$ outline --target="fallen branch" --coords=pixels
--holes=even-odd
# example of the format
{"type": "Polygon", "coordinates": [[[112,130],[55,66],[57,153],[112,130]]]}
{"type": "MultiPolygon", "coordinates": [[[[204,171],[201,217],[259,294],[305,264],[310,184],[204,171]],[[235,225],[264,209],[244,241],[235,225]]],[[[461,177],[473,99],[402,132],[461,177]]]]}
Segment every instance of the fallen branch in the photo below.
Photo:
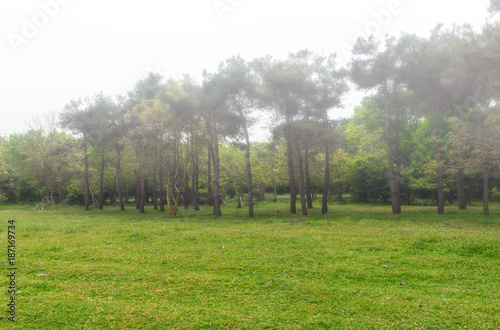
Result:
{"type": "Polygon", "coordinates": [[[461,226],[457,226],[450,222],[448,223],[443,224],[445,225],[441,225],[444,227],[461,228],[462,228],[461,226]]]}

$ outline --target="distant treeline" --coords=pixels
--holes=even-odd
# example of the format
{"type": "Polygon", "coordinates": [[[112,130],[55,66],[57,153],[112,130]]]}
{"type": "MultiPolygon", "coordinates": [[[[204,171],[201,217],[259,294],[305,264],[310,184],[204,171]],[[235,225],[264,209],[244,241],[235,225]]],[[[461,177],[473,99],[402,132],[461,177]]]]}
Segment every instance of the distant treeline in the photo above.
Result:
{"type": "Polygon", "coordinates": [[[67,202],[102,208],[106,203],[119,203],[123,209],[128,198],[133,199],[141,213],[149,202],[157,209],[175,215],[179,206],[199,208],[200,202],[213,205],[215,214],[221,215],[220,204],[229,197],[248,203],[248,214],[252,218],[254,201],[263,201],[266,194],[275,200],[278,193],[290,192],[290,212],[306,214],[317,194],[322,196],[322,213],[328,213],[328,197],[342,198],[348,192],[358,201],[380,201],[391,203],[393,214],[401,213],[401,204],[410,204],[417,200],[436,205],[439,213],[443,213],[446,200],[464,210],[471,199],[483,198],[484,213],[488,214],[488,199],[498,196],[500,161],[500,24],[488,23],[478,32],[465,25],[446,30],[438,26],[428,39],[406,34],[380,42],[373,39],[359,39],[353,49],[352,60],[347,68],[337,67],[335,55],[323,56],[305,50],[290,54],[286,59],[261,58],[248,61],[236,56],[224,61],[215,73],[205,72],[201,84],[187,76],[177,80],[166,80],[154,72],[140,80],[126,96],[111,97],[102,93],[69,102],[60,113],[35,118],[27,132],[0,138],[0,202],[38,201],[46,205],[67,202]],[[328,111],[343,106],[343,100],[351,87],[366,91],[366,96],[349,119],[332,120],[328,111]],[[270,118],[270,139],[266,142],[252,142],[251,128],[261,117],[270,118]]]}

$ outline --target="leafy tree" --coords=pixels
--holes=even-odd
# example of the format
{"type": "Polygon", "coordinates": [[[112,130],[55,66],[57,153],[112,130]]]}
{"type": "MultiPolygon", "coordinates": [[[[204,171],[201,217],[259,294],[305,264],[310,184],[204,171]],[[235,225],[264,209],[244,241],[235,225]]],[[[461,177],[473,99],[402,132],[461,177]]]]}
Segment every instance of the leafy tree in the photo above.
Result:
{"type": "Polygon", "coordinates": [[[253,189],[252,174],[250,156],[250,136],[248,128],[251,123],[250,115],[254,107],[256,97],[255,82],[254,75],[251,68],[248,63],[238,56],[230,59],[220,64],[218,72],[218,83],[219,87],[226,96],[226,105],[229,111],[233,112],[238,116],[245,142],[245,157],[246,159],[245,170],[247,186],[249,209],[249,217],[254,217],[253,202],[253,189]]]}
{"type": "MultiPolygon", "coordinates": [[[[290,202],[290,213],[296,214],[296,193],[294,159],[294,155],[300,148],[298,145],[299,141],[294,134],[294,121],[302,114],[308,99],[311,95],[313,90],[313,86],[310,79],[311,75],[311,67],[306,63],[311,56],[311,52],[304,50],[296,53],[290,53],[287,59],[282,61],[269,58],[260,59],[256,63],[260,73],[261,84],[260,97],[262,107],[267,109],[273,111],[278,125],[283,131],[287,146],[287,152],[289,179],[289,184],[291,197],[290,202]]],[[[301,155],[297,154],[299,173],[298,183],[303,216],[307,214],[307,208],[305,198],[304,180],[301,160],[301,155]]]]}
{"type": "Polygon", "coordinates": [[[7,152],[5,149],[5,139],[0,135],[0,204],[4,204],[8,199],[8,191],[14,188],[13,182],[7,169],[7,165],[4,160],[7,152]]]}
{"type": "Polygon", "coordinates": [[[470,123],[460,118],[455,117],[450,118],[451,129],[449,133],[449,146],[446,151],[449,159],[451,168],[456,174],[456,179],[458,199],[458,208],[465,211],[467,202],[465,192],[464,182],[463,182],[466,171],[471,168],[472,146],[470,135],[471,130],[470,123]]]}
{"type": "Polygon", "coordinates": [[[213,175],[214,212],[217,216],[221,216],[220,203],[220,168],[219,139],[220,135],[231,136],[235,136],[238,132],[238,128],[241,124],[241,118],[239,115],[229,111],[229,106],[226,99],[226,87],[223,76],[217,73],[211,74],[205,71],[203,85],[203,96],[201,104],[201,114],[203,118],[210,137],[210,151],[213,168],[213,175]]]}
{"type": "Polygon", "coordinates": [[[330,187],[330,150],[332,142],[336,136],[332,134],[331,124],[328,113],[330,109],[341,106],[342,97],[348,90],[348,86],[345,80],[347,75],[346,70],[338,69],[336,61],[336,56],[333,54],[326,57],[316,55],[313,60],[313,83],[315,87],[313,105],[314,110],[317,111],[318,118],[323,121],[323,131],[322,138],[324,147],[325,157],[323,189],[322,204],[322,214],[328,214],[328,206],[327,204],[330,187]]]}
{"type": "Polygon", "coordinates": [[[372,38],[367,40],[363,39],[359,39],[353,50],[355,56],[351,65],[351,76],[354,81],[361,89],[368,90],[375,90],[377,94],[377,100],[383,111],[387,155],[389,170],[389,178],[391,190],[391,196],[392,210],[393,214],[401,214],[401,209],[400,192],[401,188],[402,154],[400,147],[400,132],[402,127],[402,123],[404,107],[401,101],[401,95],[405,88],[401,75],[401,54],[400,49],[406,47],[406,45],[400,46],[412,40],[407,37],[403,37],[397,41],[393,38],[386,39],[384,48],[380,50],[380,44],[372,38]]]}
{"type": "Polygon", "coordinates": [[[45,195],[44,199],[47,204],[51,205],[55,203],[54,194],[57,190],[61,199],[61,186],[65,178],[64,176],[71,161],[69,157],[72,153],[71,146],[64,138],[64,135],[57,131],[57,117],[54,112],[43,117],[34,117],[32,121],[29,125],[31,129],[25,136],[24,143],[24,147],[28,152],[30,163],[32,164],[34,173],[39,173],[41,182],[45,190],[45,195]]]}
{"type": "Polygon", "coordinates": [[[472,61],[470,59],[473,54],[475,34],[469,26],[457,27],[447,31],[438,26],[433,30],[429,40],[414,39],[406,44],[406,49],[404,58],[405,64],[405,78],[411,88],[427,107],[427,113],[431,114],[433,119],[433,132],[435,155],[438,198],[438,214],[444,214],[444,168],[442,150],[442,144],[440,128],[440,122],[445,114],[450,111],[457,104],[462,104],[473,90],[474,72],[471,68],[472,61]]]}
{"type": "MultiPolygon", "coordinates": [[[[102,152],[101,157],[105,152],[106,133],[109,128],[109,111],[111,108],[109,98],[105,96],[101,93],[88,97],[83,102],[81,99],[73,100],[65,106],[60,115],[60,122],[62,126],[75,134],[81,135],[84,154],[84,167],[85,187],[86,191],[85,196],[85,210],[89,210],[91,198],[88,151],[89,145],[100,144],[102,152]],[[99,112],[104,109],[104,113],[99,112]]],[[[101,161],[101,174],[104,170],[104,160],[102,156],[101,161]]],[[[100,195],[103,199],[103,192],[100,188],[100,195]]]]}

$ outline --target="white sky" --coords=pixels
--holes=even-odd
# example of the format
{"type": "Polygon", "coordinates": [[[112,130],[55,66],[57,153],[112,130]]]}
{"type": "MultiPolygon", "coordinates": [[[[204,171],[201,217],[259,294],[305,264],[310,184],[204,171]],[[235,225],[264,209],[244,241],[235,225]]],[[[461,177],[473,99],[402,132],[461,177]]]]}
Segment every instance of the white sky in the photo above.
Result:
{"type": "MultiPolygon", "coordinates": [[[[374,1],[278,0],[131,0],[0,0],[0,135],[27,131],[26,123],[34,115],[61,110],[70,100],[102,91],[109,95],[123,94],[132,89],[135,83],[150,71],[156,71],[167,77],[179,78],[186,72],[199,79],[204,68],[214,72],[221,61],[238,54],[247,59],[269,55],[282,58],[289,52],[306,48],[323,53],[337,52],[341,61],[347,61],[346,48],[353,44],[360,31],[371,30],[381,39],[386,34],[398,36],[402,31],[426,36],[437,23],[451,24],[469,22],[479,27],[486,21],[488,0],[378,0],[374,1]],[[378,22],[374,14],[380,13],[378,22]]],[[[352,97],[344,109],[337,111],[336,116],[349,116],[357,98],[352,97]]]]}

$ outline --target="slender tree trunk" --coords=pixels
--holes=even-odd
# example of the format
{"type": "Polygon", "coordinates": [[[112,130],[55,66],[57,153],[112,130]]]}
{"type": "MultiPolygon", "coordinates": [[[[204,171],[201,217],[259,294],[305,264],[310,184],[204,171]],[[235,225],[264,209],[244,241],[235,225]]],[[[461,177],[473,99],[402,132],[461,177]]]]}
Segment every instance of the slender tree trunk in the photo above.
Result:
{"type": "Polygon", "coordinates": [[[154,210],[158,210],[157,201],[157,194],[156,177],[156,168],[154,168],[153,171],[153,176],[152,181],[153,179],[153,185],[152,189],[153,189],[152,193],[152,197],[153,201],[154,210]]]}
{"type": "Polygon", "coordinates": [[[141,202],[142,198],[141,181],[139,171],[141,170],[137,170],[135,171],[136,181],[136,209],[140,209],[141,202]]]}
{"type": "Polygon", "coordinates": [[[296,214],[296,202],[297,194],[295,182],[295,174],[293,160],[292,133],[291,120],[287,117],[287,128],[286,126],[285,131],[287,146],[287,150],[288,168],[289,176],[290,198],[290,214],[296,214]]]}
{"type": "Polygon", "coordinates": [[[438,205],[438,214],[444,214],[444,177],[442,167],[441,151],[441,147],[439,127],[439,120],[438,109],[437,105],[434,104],[432,114],[433,112],[433,132],[435,147],[435,155],[437,172],[438,200],[437,199],[438,205]]]}
{"type": "Polygon", "coordinates": [[[245,146],[246,168],[246,176],[248,192],[249,212],[249,217],[252,218],[254,217],[253,193],[252,179],[252,175],[250,157],[250,140],[247,126],[246,119],[242,111],[243,110],[239,110],[239,114],[242,119],[243,123],[243,130],[245,138],[246,145],[245,146]]]}
{"type": "Polygon", "coordinates": [[[98,207],[99,209],[103,209],[104,199],[104,173],[105,161],[104,163],[105,155],[105,149],[103,144],[101,151],[101,155],[100,174],[99,195],[99,203],[98,207]]]}
{"type": "Polygon", "coordinates": [[[211,124],[210,122],[211,135],[213,147],[213,157],[212,162],[213,160],[214,174],[213,186],[214,202],[214,212],[216,216],[221,216],[220,200],[219,185],[220,176],[219,159],[219,150],[217,134],[216,126],[216,122],[213,114],[212,113],[211,124]]]}
{"type": "Polygon", "coordinates": [[[399,190],[397,176],[394,166],[394,150],[392,134],[392,123],[388,101],[388,91],[386,86],[385,91],[385,125],[387,145],[387,154],[389,169],[389,177],[391,193],[392,214],[401,214],[401,206],[399,190]]]}
{"type": "Polygon", "coordinates": [[[119,147],[117,149],[117,160],[116,171],[117,185],[119,200],[120,207],[121,211],[125,210],[124,206],[123,197],[123,189],[121,179],[121,151],[119,147]]]}
{"type": "Polygon", "coordinates": [[[213,201],[213,192],[212,188],[213,184],[212,177],[212,169],[213,149],[213,139],[211,135],[211,139],[208,148],[208,154],[207,167],[208,171],[207,176],[207,183],[208,199],[209,201],[213,201]]]}
{"type": "Polygon", "coordinates": [[[313,208],[311,192],[311,183],[309,169],[309,150],[307,146],[305,149],[304,163],[305,179],[305,192],[308,210],[313,208]]]}
{"type": "MultiPolygon", "coordinates": [[[[199,205],[199,195],[198,191],[199,187],[198,184],[199,172],[198,155],[197,150],[195,154],[192,161],[193,163],[193,175],[192,179],[193,203],[195,211],[199,211],[200,210],[199,205]]],[[[194,142],[193,145],[194,147],[194,142]]]]}
{"type": "Polygon", "coordinates": [[[489,215],[489,204],[488,206],[489,200],[489,170],[490,169],[487,168],[483,169],[483,211],[484,215],[489,215]]]}
{"type": "Polygon", "coordinates": [[[458,204],[458,209],[463,210],[467,209],[466,204],[467,204],[465,192],[464,184],[463,184],[464,170],[463,168],[459,168],[457,171],[457,180],[456,178],[457,184],[458,204]]]}
{"type": "Polygon", "coordinates": [[[277,184],[276,182],[274,168],[272,171],[273,188],[274,197],[273,198],[273,202],[276,203],[277,201],[277,184]]]}
{"type": "Polygon", "coordinates": [[[160,140],[159,161],[159,188],[160,208],[160,212],[165,212],[165,203],[164,184],[163,163],[163,145],[162,140],[160,140]]]}
{"type": "Polygon", "coordinates": [[[401,154],[399,134],[401,125],[400,126],[400,121],[399,116],[396,120],[395,133],[394,138],[395,136],[394,147],[394,153],[396,165],[396,189],[395,193],[398,197],[398,207],[397,211],[401,214],[401,191],[402,173],[401,175],[402,167],[402,163],[403,163],[401,154]]]}
{"type": "Polygon", "coordinates": [[[51,199],[49,185],[47,171],[46,166],[42,161],[42,167],[44,182],[45,188],[45,192],[46,196],[45,197],[47,204],[53,204],[53,202],[51,202],[51,199]]]}
{"type": "Polygon", "coordinates": [[[302,215],[306,216],[308,214],[307,210],[307,206],[305,194],[304,178],[304,174],[303,161],[299,146],[298,137],[295,137],[294,141],[298,162],[298,174],[299,172],[298,185],[300,198],[302,213],[302,215]]]}
{"type": "Polygon", "coordinates": [[[85,186],[86,190],[85,199],[85,210],[88,211],[89,209],[91,195],[90,188],[89,179],[88,158],[88,148],[86,135],[84,134],[83,142],[84,144],[84,156],[85,186]]]}
{"type": "Polygon", "coordinates": [[[140,204],[140,208],[139,208],[141,213],[145,213],[146,196],[145,181],[144,174],[142,169],[140,169],[139,172],[140,189],[141,193],[140,204]]]}
{"type": "Polygon", "coordinates": [[[327,138],[325,137],[325,164],[324,173],[325,171],[324,178],[323,190],[322,201],[322,214],[328,214],[328,198],[330,186],[330,165],[329,161],[330,157],[330,147],[327,138]]]}
{"type": "MultiPolygon", "coordinates": [[[[196,185],[195,187],[196,181],[196,169],[195,158],[193,155],[191,162],[192,164],[191,183],[192,201],[193,205],[195,208],[196,209],[197,200],[196,191],[196,185]]],[[[194,147],[194,142],[193,145],[194,147]]]]}
{"type": "MultiPolygon", "coordinates": [[[[188,209],[189,207],[189,196],[191,192],[189,190],[189,176],[186,175],[186,179],[184,193],[184,209],[188,209]]],[[[187,168],[187,163],[186,166],[187,168]]]]}
{"type": "Polygon", "coordinates": [[[199,160],[197,155],[196,157],[196,167],[195,188],[195,192],[194,203],[195,211],[200,211],[199,204],[199,160]]]}

